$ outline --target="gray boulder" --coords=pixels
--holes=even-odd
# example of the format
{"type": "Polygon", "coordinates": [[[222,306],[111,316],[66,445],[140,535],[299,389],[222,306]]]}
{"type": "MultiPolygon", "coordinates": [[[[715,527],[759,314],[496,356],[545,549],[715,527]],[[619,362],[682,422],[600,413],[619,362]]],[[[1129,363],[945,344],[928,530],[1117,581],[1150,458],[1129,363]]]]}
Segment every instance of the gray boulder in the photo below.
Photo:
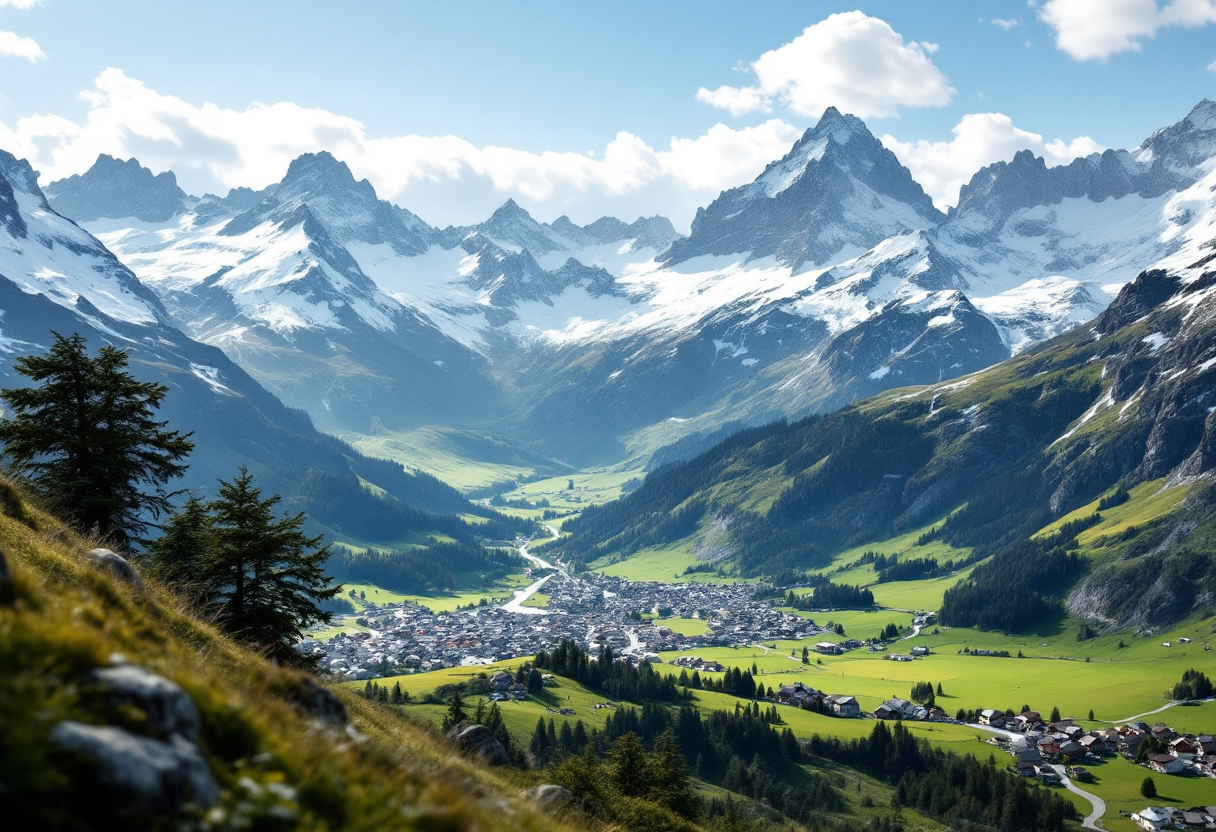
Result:
{"type": "Polygon", "coordinates": [[[137,587],[143,587],[142,580],[131,564],[121,556],[108,549],[98,548],[89,551],[86,556],[90,564],[99,571],[107,573],[130,585],[137,587]]]}
{"type": "Polygon", "coordinates": [[[308,716],[335,727],[345,726],[348,722],[348,713],[342,701],[329,689],[309,678],[301,678],[294,688],[286,693],[286,698],[300,711],[308,716]]]}
{"type": "Polygon", "coordinates": [[[52,742],[62,750],[87,758],[95,764],[98,780],[107,787],[114,803],[126,809],[161,814],[177,814],[188,802],[203,809],[214,805],[219,797],[219,789],[200,750],[194,744],[176,736],[171,743],[135,735],[122,729],[109,726],[93,726],[65,720],[54,727],[50,735],[52,742]]]}
{"type": "Polygon", "coordinates": [[[508,765],[510,760],[505,748],[487,727],[477,724],[470,725],[462,723],[451,729],[447,735],[464,754],[478,758],[483,762],[490,766],[508,765]]]}
{"type": "Polygon", "coordinates": [[[544,784],[523,792],[522,796],[533,803],[539,808],[548,812],[557,812],[569,807],[573,801],[573,795],[564,787],[553,784],[544,784]]]}
{"type": "Polygon", "coordinates": [[[132,705],[147,714],[149,725],[159,732],[169,736],[180,736],[192,742],[197,742],[201,726],[200,716],[197,707],[189,694],[176,684],[143,668],[127,663],[94,671],[91,677],[103,686],[108,697],[116,701],[132,705]]]}

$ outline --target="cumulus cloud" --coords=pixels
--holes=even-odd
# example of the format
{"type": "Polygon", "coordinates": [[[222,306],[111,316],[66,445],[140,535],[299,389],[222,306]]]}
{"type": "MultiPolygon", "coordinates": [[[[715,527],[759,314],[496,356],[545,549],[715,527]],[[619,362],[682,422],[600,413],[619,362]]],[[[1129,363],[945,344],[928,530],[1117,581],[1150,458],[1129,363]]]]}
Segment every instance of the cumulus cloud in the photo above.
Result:
{"type": "Polygon", "coordinates": [[[1173,0],[1160,7],[1156,0],[1049,0],[1038,10],[1039,18],[1054,30],[1057,47],[1077,60],[1104,60],[1115,53],[1140,50],[1140,39],[1153,36],[1159,29],[1173,26],[1196,27],[1216,23],[1216,0],[1173,0]]]}
{"type": "Polygon", "coordinates": [[[45,58],[45,54],[38,44],[31,38],[19,35],[10,31],[0,31],[0,56],[23,58],[32,61],[37,61],[45,58]]]}
{"type": "Polygon", "coordinates": [[[1104,149],[1092,139],[1084,136],[1066,142],[1059,139],[1047,141],[1039,134],[1017,128],[1008,116],[1000,113],[966,114],[953,129],[952,140],[935,142],[927,141],[903,142],[890,135],[884,135],[881,140],[903,163],[941,209],[957,203],[960,188],[981,168],[998,161],[1008,161],[1020,150],[1028,149],[1045,159],[1049,166],[1066,164],[1074,159],[1104,149]]]}
{"type": "Polygon", "coordinates": [[[7,6],[22,10],[29,9],[36,5],[40,4],[42,0],[0,0],[0,9],[7,6]]]}
{"type": "Polygon", "coordinates": [[[1008,19],[992,18],[990,23],[1008,31],[1021,25],[1021,20],[1016,18],[1008,19]]]}
{"type": "Polygon", "coordinates": [[[259,188],[280,180],[290,161],[303,153],[327,149],[348,164],[356,176],[369,178],[380,196],[406,206],[435,224],[479,222],[510,195],[543,220],[565,213],[582,223],[611,212],[627,219],[659,212],[686,228],[696,208],[715,198],[721,190],[750,181],[771,161],[785,154],[800,132],[780,118],[738,130],[719,123],[698,136],[672,139],[666,147],[653,147],[634,134],[620,131],[594,158],[582,152],[533,152],[497,146],[477,146],[457,136],[368,136],[362,123],[354,118],[289,102],[254,103],[240,110],[190,102],[157,91],[111,67],[102,72],[80,97],[90,109],[80,122],[53,114],[27,116],[10,125],[0,121],[0,146],[31,161],[46,183],[87,169],[101,152],[124,158],[134,156],[153,171],[174,170],[186,191],[224,193],[235,185],[259,188]]]}
{"type": "Polygon", "coordinates": [[[696,99],[736,115],[770,110],[776,102],[798,116],[817,117],[830,105],[864,118],[892,116],[902,108],[944,106],[951,101],[955,91],[928,56],[938,50],[936,44],[907,42],[884,21],[855,11],[833,15],[806,29],[791,42],[761,55],[750,67],[756,78],[756,84],[742,87],[721,86],[715,90],[699,88],[696,99]]]}
{"type": "Polygon", "coordinates": [[[1214,61],[1206,67],[1207,71],[1212,72],[1216,72],[1216,61],[1214,61]]]}

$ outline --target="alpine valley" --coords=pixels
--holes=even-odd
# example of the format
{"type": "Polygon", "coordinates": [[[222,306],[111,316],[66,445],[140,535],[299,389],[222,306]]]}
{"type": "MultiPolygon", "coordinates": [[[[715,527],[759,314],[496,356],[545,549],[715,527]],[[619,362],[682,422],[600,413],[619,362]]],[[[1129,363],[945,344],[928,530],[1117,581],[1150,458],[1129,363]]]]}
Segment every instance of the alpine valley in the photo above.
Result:
{"type": "Polygon", "coordinates": [[[511,198],[478,225],[440,228],[426,222],[427,205],[395,206],[329,151],[300,155],[273,186],[194,196],[173,175],[102,154],[87,172],[45,183],[28,163],[0,150],[0,382],[26,384],[14,361],[45,352],[57,332],[126,349],[135,376],[169,385],[161,417],[196,443],[184,488],[204,493],[243,465],[327,544],[323,597],[337,620],[291,631],[285,652],[313,675],[275,664],[191,605],[215,602],[199,589],[164,585],[155,568],[170,532],[129,564],[63,523],[20,482],[0,476],[0,809],[46,828],[285,829],[542,829],[742,832],[1080,832],[1216,827],[1216,694],[1211,646],[1216,614],[1216,103],[1207,99],[1130,150],[1109,150],[1054,166],[1026,151],[975,172],[945,213],[861,119],[831,108],[758,177],[699,208],[686,235],[664,216],[538,221],[511,198]]]}

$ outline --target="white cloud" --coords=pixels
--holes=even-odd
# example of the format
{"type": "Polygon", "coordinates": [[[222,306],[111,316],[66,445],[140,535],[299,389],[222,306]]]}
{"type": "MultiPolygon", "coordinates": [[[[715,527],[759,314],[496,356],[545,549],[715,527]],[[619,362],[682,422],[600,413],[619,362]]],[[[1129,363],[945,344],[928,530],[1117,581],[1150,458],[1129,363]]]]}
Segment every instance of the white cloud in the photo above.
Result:
{"type": "Polygon", "coordinates": [[[21,36],[11,31],[0,31],[0,56],[24,58],[31,61],[37,61],[45,58],[45,54],[38,44],[32,38],[21,36]]]}
{"type": "Polygon", "coordinates": [[[1216,23],[1216,0],[1173,0],[1162,7],[1156,0],[1048,0],[1037,13],[1055,32],[1057,47],[1077,60],[1104,59],[1119,52],[1140,50],[1140,39],[1153,36],[1159,29],[1173,26],[1196,27],[1216,23]]]}
{"type": "Polygon", "coordinates": [[[989,22],[1003,29],[1008,30],[1015,28],[1021,25],[1021,20],[1016,18],[1010,19],[993,18],[989,22]]]}
{"type": "Polygon", "coordinates": [[[1216,61],[1214,61],[1206,67],[1207,71],[1212,72],[1216,72],[1216,61]]]}
{"type": "Polygon", "coordinates": [[[36,5],[40,4],[42,0],[0,0],[0,8],[10,6],[20,10],[23,10],[31,8],[36,5]]]}
{"type": "Polygon", "coordinates": [[[700,88],[696,99],[736,114],[770,109],[776,101],[798,116],[817,117],[830,105],[863,118],[894,116],[901,108],[944,106],[950,102],[955,91],[928,56],[937,50],[936,44],[907,42],[884,21],[856,11],[832,15],[809,28],[789,43],[761,55],[750,67],[757,80],[753,86],[737,87],[724,86],[714,90],[700,88]]]}
{"type": "Polygon", "coordinates": [[[353,118],[292,103],[254,103],[240,110],[197,104],[155,91],[112,67],[102,72],[81,96],[90,108],[82,122],[51,114],[27,116],[10,125],[0,121],[0,146],[31,161],[46,183],[87,169],[100,153],[137,158],[153,171],[173,170],[186,191],[224,193],[233,186],[263,187],[280,179],[291,160],[302,153],[325,149],[347,162],[356,176],[368,178],[382,197],[400,203],[436,224],[479,222],[510,195],[543,220],[565,213],[585,223],[610,212],[627,219],[661,212],[686,229],[696,208],[715,198],[721,190],[752,180],[769,162],[785,154],[800,132],[779,118],[738,130],[719,123],[697,137],[672,139],[666,147],[652,147],[632,133],[620,132],[594,158],[581,151],[538,153],[496,146],[479,147],[457,136],[367,136],[363,124],[353,118]]]}
{"type": "Polygon", "coordinates": [[[933,142],[927,141],[903,142],[890,135],[884,135],[881,140],[909,169],[914,177],[942,209],[957,203],[960,188],[981,168],[998,161],[1008,161],[1020,150],[1027,149],[1044,158],[1049,166],[1066,164],[1074,159],[1104,149],[1089,137],[1078,137],[1068,142],[1058,139],[1046,142],[1041,135],[1017,128],[1008,116],[998,113],[966,114],[953,129],[953,138],[948,141],[933,142]]]}

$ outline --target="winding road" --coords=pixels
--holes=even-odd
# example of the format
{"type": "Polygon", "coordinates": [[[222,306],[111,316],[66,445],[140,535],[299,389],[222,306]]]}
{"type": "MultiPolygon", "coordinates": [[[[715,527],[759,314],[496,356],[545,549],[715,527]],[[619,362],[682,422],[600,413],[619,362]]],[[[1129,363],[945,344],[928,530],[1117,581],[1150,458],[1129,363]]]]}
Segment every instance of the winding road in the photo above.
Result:
{"type": "MultiPolygon", "coordinates": [[[[1084,828],[1095,830],[1103,830],[1096,822],[1106,813],[1106,805],[1103,799],[1076,786],[1065,774],[1065,766],[1056,764],[1050,766],[1061,778],[1063,786],[1068,790],[1082,797],[1090,803],[1093,810],[1081,823],[1084,828]]],[[[1011,739],[1021,738],[1021,734],[976,723],[966,723],[967,727],[996,734],[1011,739]]]]}

